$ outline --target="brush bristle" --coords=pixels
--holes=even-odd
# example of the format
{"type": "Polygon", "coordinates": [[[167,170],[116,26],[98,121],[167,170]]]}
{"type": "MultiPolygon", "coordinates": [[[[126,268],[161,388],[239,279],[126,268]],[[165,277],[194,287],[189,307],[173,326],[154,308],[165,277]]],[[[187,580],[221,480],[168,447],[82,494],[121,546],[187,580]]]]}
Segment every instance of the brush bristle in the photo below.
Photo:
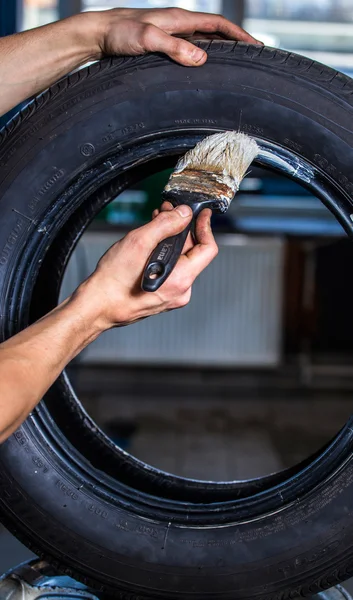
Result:
{"type": "Polygon", "coordinates": [[[231,179],[235,185],[235,192],[239,189],[240,183],[244,177],[251,163],[257,155],[259,150],[258,146],[255,140],[243,133],[232,131],[214,134],[205,138],[192,149],[187,152],[178,162],[175,169],[175,173],[179,173],[186,169],[190,170],[203,171],[220,175],[227,180],[231,179]]]}

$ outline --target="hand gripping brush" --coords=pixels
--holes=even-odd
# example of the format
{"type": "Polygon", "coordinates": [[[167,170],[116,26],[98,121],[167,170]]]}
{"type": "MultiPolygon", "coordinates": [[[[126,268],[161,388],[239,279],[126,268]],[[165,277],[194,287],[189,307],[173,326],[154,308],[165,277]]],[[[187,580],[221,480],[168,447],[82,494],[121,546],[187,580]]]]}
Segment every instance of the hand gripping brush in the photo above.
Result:
{"type": "Polygon", "coordinates": [[[151,255],[145,269],[142,281],[142,290],[154,292],[164,283],[174,268],[180,256],[189,232],[198,215],[204,208],[208,208],[217,213],[226,213],[251,163],[258,154],[258,147],[256,141],[243,133],[228,131],[206,137],[180,158],[162,194],[163,200],[167,200],[175,206],[185,204],[190,206],[193,212],[193,219],[184,231],[161,242],[151,255]]]}

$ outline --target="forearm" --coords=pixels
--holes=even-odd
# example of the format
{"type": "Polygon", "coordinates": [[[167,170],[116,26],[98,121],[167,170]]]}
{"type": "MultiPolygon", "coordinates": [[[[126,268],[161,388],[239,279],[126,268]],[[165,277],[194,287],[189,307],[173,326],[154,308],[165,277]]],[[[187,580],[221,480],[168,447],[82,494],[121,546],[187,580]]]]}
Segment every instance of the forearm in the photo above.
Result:
{"type": "Polygon", "coordinates": [[[0,104],[0,114],[3,114],[24,100],[39,93],[66,74],[89,61],[99,57],[99,43],[100,13],[95,13],[94,19],[90,13],[82,14],[35,29],[0,38],[0,81],[1,85],[0,104]]]}
{"type": "Polygon", "coordinates": [[[0,114],[4,113],[22,101],[42,91],[66,74],[88,61],[98,59],[104,55],[140,55],[146,52],[163,52],[184,66],[201,66],[206,60],[207,54],[179,36],[191,36],[196,32],[208,35],[219,34],[228,39],[236,39],[251,43],[260,43],[241,28],[220,16],[177,9],[132,9],[120,8],[107,11],[88,12],[39,28],[17,34],[0,39],[0,114]]]}
{"type": "Polygon", "coordinates": [[[25,419],[56,379],[68,363],[87,345],[96,338],[103,329],[100,325],[94,309],[94,305],[87,296],[79,291],[48,315],[22,332],[0,345],[0,443],[6,439],[25,419]]]}

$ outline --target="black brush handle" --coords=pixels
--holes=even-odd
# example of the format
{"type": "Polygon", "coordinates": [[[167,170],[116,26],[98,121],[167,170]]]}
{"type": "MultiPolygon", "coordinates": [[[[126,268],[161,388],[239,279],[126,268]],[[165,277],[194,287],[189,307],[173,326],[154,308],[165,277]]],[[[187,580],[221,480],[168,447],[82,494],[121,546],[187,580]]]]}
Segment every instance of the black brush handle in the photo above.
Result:
{"type": "Polygon", "coordinates": [[[145,268],[141,285],[143,291],[150,292],[155,292],[166,280],[174,268],[181,254],[188,235],[200,212],[205,208],[209,208],[214,211],[218,211],[222,205],[222,201],[209,195],[182,190],[173,189],[163,193],[163,199],[171,202],[174,207],[183,204],[190,206],[193,213],[193,218],[189,224],[183,232],[162,241],[153,252],[149,259],[145,268]]]}
{"type": "Polygon", "coordinates": [[[185,229],[181,233],[163,240],[156,248],[151,255],[145,269],[142,281],[142,290],[148,292],[156,292],[169,276],[174,268],[182,252],[185,242],[190,231],[193,221],[191,221],[185,229]]]}

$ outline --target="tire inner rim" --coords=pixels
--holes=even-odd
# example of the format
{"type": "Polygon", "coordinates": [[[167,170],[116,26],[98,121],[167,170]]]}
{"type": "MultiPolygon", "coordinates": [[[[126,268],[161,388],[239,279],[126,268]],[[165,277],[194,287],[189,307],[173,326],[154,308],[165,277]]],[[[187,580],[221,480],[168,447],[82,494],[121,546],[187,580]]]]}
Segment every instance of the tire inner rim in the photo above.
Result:
{"type": "MultiPolygon", "coordinates": [[[[36,429],[72,471],[95,486],[97,493],[117,504],[125,500],[134,505],[139,513],[146,514],[150,506],[169,518],[171,512],[179,522],[204,523],[203,505],[208,504],[207,524],[212,513],[213,522],[229,522],[230,515],[240,521],[255,519],[264,514],[279,511],[328,479],[348,460],[352,451],[353,421],[349,421],[333,440],[317,453],[296,466],[276,474],[245,481],[221,482],[202,481],[174,476],[147,465],[116,446],[97,426],[86,412],[73,391],[68,376],[64,371],[24,426],[32,431],[36,429]]],[[[63,275],[74,247],[87,226],[99,211],[122,191],[147,176],[175,164],[176,159],[204,137],[219,130],[199,129],[195,130],[187,129],[140,137],[131,144],[119,147],[117,152],[101,157],[96,164],[81,174],[53,204],[34,229],[19,260],[19,266],[12,284],[8,309],[9,318],[6,335],[12,335],[50,310],[57,304],[63,275]]],[[[261,150],[254,164],[288,177],[308,189],[329,208],[348,235],[352,235],[353,208],[348,195],[321,169],[282,147],[262,139],[255,138],[261,150]]]]}

